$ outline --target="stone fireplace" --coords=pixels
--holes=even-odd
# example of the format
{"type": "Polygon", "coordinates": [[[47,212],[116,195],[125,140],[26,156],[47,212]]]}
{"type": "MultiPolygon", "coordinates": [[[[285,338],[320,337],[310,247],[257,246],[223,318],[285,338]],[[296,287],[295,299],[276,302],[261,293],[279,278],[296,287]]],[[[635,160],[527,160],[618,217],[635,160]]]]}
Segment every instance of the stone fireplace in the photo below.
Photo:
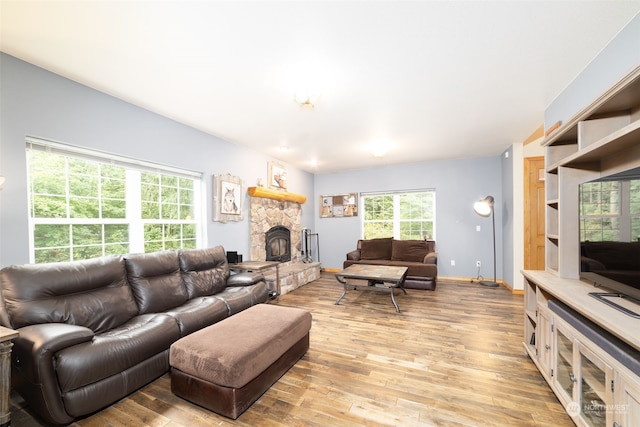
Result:
{"type": "Polygon", "coordinates": [[[249,217],[250,225],[250,259],[258,261],[267,261],[266,240],[266,233],[271,229],[275,227],[283,227],[289,230],[290,234],[290,246],[289,250],[291,262],[297,262],[301,260],[301,221],[302,211],[300,203],[285,201],[279,201],[271,199],[258,197],[250,197],[250,213],[249,217]]]}
{"type": "MultiPolygon", "coordinates": [[[[301,252],[302,216],[302,207],[300,203],[289,201],[282,201],[264,197],[254,196],[250,198],[249,214],[250,232],[250,260],[257,261],[264,261],[271,260],[280,261],[279,272],[281,295],[289,292],[320,277],[320,263],[303,263],[301,252]]],[[[270,282],[270,289],[274,289],[273,285],[276,279],[275,274],[270,276],[265,274],[266,281],[270,282]]]]}

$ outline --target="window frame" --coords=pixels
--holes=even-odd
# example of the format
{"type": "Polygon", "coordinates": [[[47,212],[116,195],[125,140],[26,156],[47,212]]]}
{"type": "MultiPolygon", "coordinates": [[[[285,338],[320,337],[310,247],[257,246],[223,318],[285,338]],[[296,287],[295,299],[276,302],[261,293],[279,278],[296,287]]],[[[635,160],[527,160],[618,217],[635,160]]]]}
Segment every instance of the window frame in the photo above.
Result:
{"type": "MultiPolygon", "coordinates": [[[[79,260],[114,253],[104,249],[110,243],[104,231],[104,226],[115,225],[127,225],[127,242],[115,242],[122,247],[128,247],[125,253],[137,253],[146,252],[146,247],[149,243],[145,231],[146,224],[160,224],[163,228],[160,249],[177,249],[175,239],[169,240],[164,227],[175,225],[180,226],[180,236],[177,246],[182,247],[185,242],[193,242],[195,247],[201,247],[206,232],[202,202],[202,194],[204,187],[202,180],[202,173],[139,160],[113,154],[27,136],[25,154],[27,161],[27,191],[29,214],[29,254],[31,263],[48,261],[37,261],[36,250],[50,248],[68,251],[67,261],[79,260]],[[64,177],[66,213],[64,217],[55,218],[35,217],[33,198],[38,196],[33,193],[32,166],[30,160],[29,150],[38,151],[63,156],[65,166],[64,177]],[[186,179],[192,184],[190,204],[185,204],[194,217],[189,219],[180,219],[180,194],[178,185],[178,219],[142,218],[142,189],[141,176],[145,173],[174,177],[181,183],[186,179]],[[97,165],[98,188],[96,194],[89,194],[88,199],[97,198],[98,216],[94,218],[73,217],[70,213],[69,164],[71,159],[77,159],[87,162],[91,166],[97,165]],[[102,217],[102,200],[109,200],[108,196],[102,199],[101,185],[103,177],[100,173],[104,165],[122,167],[124,171],[124,216],[120,218],[102,217]],[[36,235],[37,225],[63,225],[69,227],[69,240],[63,245],[37,248],[36,235]],[[94,244],[74,244],[73,238],[74,226],[101,226],[102,232],[94,244]],[[102,254],[76,257],[75,252],[83,247],[92,248],[94,253],[98,251],[102,254]],[[195,238],[185,238],[182,234],[186,225],[191,237],[195,233],[195,238]]],[[[95,175],[87,175],[90,180],[95,175]]]]}
{"type": "Polygon", "coordinates": [[[365,235],[366,223],[375,221],[367,220],[368,213],[365,209],[366,199],[372,197],[391,196],[393,205],[393,218],[385,220],[377,220],[374,222],[385,222],[393,224],[393,236],[383,236],[386,237],[392,237],[396,239],[400,239],[402,234],[401,223],[406,222],[432,222],[432,232],[430,236],[422,236],[421,239],[432,240],[436,240],[436,189],[430,188],[428,189],[406,190],[375,192],[366,192],[360,194],[360,202],[359,211],[362,213],[361,218],[361,226],[360,233],[361,239],[366,239],[365,235]],[[417,194],[420,193],[427,193],[431,195],[432,211],[432,218],[403,219],[400,212],[401,204],[400,200],[402,196],[412,194],[417,194]]]}
{"type": "MultiPolygon", "coordinates": [[[[583,183],[580,188],[579,197],[579,201],[580,241],[606,241],[603,237],[608,229],[606,230],[602,227],[602,223],[606,220],[612,220],[618,224],[617,228],[610,229],[617,232],[617,238],[612,239],[616,241],[633,241],[633,223],[639,220],[640,213],[632,213],[631,186],[631,181],[640,182],[640,180],[608,180],[606,181],[598,181],[583,183]],[[599,185],[598,193],[602,194],[602,184],[612,182],[618,183],[618,212],[614,213],[603,213],[601,209],[599,214],[584,214],[584,208],[586,204],[599,205],[602,209],[602,196],[599,197],[599,202],[588,203],[583,200],[585,185],[599,185]],[[586,229],[586,223],[595,220],[599,220],[601,225],[598,229],[594,228],[586,229]],[[588,233],[591,238],[594,230],[599,230],[600,238],[591,240],[585,238],[588,233]]],[[[589,194],[595,191],[590,189],[589,194]]],[[[640,236],[635,236],[637,240],[640,236]]]]}

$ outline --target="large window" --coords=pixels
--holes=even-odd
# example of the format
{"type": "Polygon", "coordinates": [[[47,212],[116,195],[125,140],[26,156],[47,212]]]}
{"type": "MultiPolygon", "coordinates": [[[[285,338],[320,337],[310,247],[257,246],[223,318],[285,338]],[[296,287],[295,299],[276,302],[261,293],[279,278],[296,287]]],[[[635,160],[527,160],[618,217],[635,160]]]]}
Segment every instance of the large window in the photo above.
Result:
{"type": "Polygon", "coordinates": [[[435,190],[421,190],[423,191],[388,193],[382,194],[362,194],[363,212],[363,238],[368,239],[384,237],[394,237],[401,240],[418,239],[435,239],[435,190]]]}
{"type": "Polygon", "coordinates": [[[580,188],[580,241],[631,241],[640,239],[640,180],[632,180],[630,181],[608,181],[584,183],[580,188]]]}
{"type": "Polygon", "coordinates": [[[28,139],[27,144],[32,259],[34,263],[77,260],[106,255],[197,247],[201,232],[199,201],[200,174],[117,157],[41,140],[28,139]]]}

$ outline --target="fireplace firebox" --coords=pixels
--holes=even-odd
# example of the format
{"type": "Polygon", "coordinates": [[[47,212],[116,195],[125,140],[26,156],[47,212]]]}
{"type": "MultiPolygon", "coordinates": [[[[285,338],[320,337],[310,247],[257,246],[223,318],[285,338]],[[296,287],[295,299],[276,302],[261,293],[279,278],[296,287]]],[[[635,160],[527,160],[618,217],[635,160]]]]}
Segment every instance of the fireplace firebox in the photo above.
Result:
{"type": "Polygon", "coordinates": [[[275,261],[284,262],[291,261],[291,231],[286,227],[278,225],[270,228],[265,234],[266,261],[275,261]]]}

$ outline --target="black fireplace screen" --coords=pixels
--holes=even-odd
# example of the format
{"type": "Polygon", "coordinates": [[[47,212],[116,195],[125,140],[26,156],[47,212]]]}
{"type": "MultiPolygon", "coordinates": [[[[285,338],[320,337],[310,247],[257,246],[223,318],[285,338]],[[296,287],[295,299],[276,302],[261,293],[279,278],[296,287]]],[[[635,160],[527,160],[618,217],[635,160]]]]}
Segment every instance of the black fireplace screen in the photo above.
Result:
{"type": "Polygon", "coordinates": [[[281,226],[274,226],[265,233],[266,261],[276,261],[285,262],[291,260],[291,236],[290,231],[287,227],[281,226]]]}

